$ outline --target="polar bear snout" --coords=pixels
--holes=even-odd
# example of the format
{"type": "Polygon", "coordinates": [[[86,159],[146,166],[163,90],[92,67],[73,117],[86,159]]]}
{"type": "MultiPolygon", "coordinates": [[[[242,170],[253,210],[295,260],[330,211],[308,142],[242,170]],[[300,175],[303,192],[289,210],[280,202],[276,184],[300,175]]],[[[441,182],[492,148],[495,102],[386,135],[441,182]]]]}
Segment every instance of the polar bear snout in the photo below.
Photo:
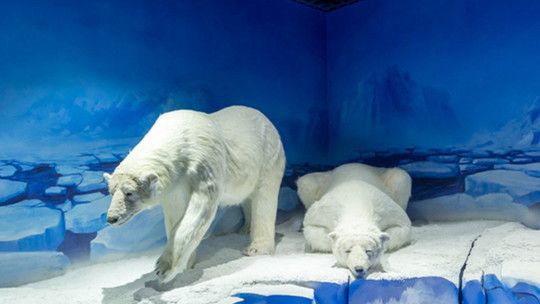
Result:
{"type": "Polygon", "coordinates": [[[364,277],[365,275],[365,269],[362,267],[355,267],[354,269],[354,273],[356,277],[364,277]]]}
{"type": "Polygon", "coordinates": [[[107,223],[112,224],[114,224],[118,222],[119,218],[118,216],[107,216],[107,223]]]}

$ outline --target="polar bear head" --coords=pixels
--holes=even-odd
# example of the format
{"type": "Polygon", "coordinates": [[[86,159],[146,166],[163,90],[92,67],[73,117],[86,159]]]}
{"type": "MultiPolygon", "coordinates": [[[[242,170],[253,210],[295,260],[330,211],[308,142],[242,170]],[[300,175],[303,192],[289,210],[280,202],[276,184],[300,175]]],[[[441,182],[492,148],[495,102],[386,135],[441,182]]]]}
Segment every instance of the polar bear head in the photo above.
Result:
{"type": "Polygon", "coordinates": [[[368,269],[377,264],[381,255],[384,251],[386,241],[389,239],[389,235],[376,229],[360,232],[352,232],[334,231],[328,235],[332,242],[332,251],[337,260],[339,266],[347,267],[355,276],[362,277],[367,273],[368,269]]]}
{"type": "Polygon", "coordinates": [[[107,223],[119,225],[125,223],[142,210],[152,205],[151,198],[155,196],[156,188],[158,177],[156,174],[152,173],[145,174],[139,177],[131,174],[123,173],[116,173],[112,175],[105,173],[104,177],[108,184],[109,192],[112,197],[110,206],[107,212],[107,223]]]}

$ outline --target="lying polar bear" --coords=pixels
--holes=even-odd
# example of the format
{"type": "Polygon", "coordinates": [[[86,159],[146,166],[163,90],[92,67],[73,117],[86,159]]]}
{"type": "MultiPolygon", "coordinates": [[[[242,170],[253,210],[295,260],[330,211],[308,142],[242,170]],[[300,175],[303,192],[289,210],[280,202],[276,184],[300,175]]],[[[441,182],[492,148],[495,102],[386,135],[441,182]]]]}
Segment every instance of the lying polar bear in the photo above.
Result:
{"type": "Polygon", "coordinates": [[[182,272],[192,264],[195,251],[213,220],[219,206],[243,204],[247,227],[251,230],[251,243],[244,253],[248,255],[270,254],[274,252],[274,239],[278,192],[284,171],[285,157],[279,134],[270,121],[258,111],[247,107],[233,106],[211,114],[185,110],[173,111],[160,116],[149,131],[115,170],[112,175],[105,174],[112,200],[107,215],[107,221],[112,224],[123,224],[144,208],[162,203],[168,242],[164,251],[157,261],[155,272],[163,283],[169,281],[178,273],[182,272]]]}
{"type": "Polygon", "coordinates": [[[373,167],[361,164],[347,164],[328,172],[321,172],[309,174],[302,177],[297,181],[299,196],[307,210],[304,220],[304,233],[307,243],[307,248],[313,251],[326,252],[333,252],[339,265],[349,268],[355,276],[364,276],[370,267],[377,264],[382,253],[387,250],[391,251],[399,248],[410,242],[411,223],[405,211],[411,192],[411,177],[404,171],[397,168],[386,169],[373,167]]]}

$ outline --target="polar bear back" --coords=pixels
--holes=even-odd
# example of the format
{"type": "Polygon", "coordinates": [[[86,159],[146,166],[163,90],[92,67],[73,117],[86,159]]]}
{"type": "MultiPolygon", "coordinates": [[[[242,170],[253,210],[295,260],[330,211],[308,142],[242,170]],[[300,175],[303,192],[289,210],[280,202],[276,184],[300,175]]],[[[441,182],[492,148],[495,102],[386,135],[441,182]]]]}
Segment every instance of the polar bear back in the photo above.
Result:
{"type": "Polygon", "coordinates": [[[172,182],[181,179],[190,174],[196,175],[203,167],[205,174],[212,174],[211,178],[219,187],[220,204],[237,204],[254,191],[264,170],[264,176],[282,176],[285,164],[284,152],[278,132],[269,120],[257,110],[241,106],[232,106],[210,114],[188,110],[177,110],[162,114],[143,138],[133,149],[115,171],[119,173],[130,173],[137,176],[146,171],[156,172],[160,178],[172,182]]]}
{"type": "Polygon", "coordinates": [[[358,180],[350,180],[341,183],[330,190],[324,195],[307,210],[304,222],[304,226],[321,226],[325,228],[329,231],[333,231],[339,225],[354,226],[367,224],[374,225],[383,230],[391,226],[400,225],[410,225],[410,221],[402,208],[394,202],[394,200],[378,188],[366,182],[358,180]]]}
{"type": "Polygon", "coordinates": [[[355,163],[340,166],[331,171],[311,173],[300,178],[297,182],[299,195],[301,200],[307,209],[315,202],[321,198],[324,194],[330,191],[335,187],[339,186],[349,181],[362,181],[371,184],[387,194],[405,211],[411,194],[411,188],[412,182],[410,177],[404,170],[397,168],[379,168],[363,164],[355,163]]]}

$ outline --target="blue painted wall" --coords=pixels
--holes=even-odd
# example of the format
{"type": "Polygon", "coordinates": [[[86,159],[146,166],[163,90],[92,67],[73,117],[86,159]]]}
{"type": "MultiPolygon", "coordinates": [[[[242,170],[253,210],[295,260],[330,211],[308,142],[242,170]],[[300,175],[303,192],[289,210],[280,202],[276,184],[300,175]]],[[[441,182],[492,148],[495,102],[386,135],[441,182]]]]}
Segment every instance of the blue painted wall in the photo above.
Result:
{"type": "MultiPolygon", "coordinates": [[[[531,0],[505,1],[425,0],[367,0],[327,14],[328,64],[328,102],[331,106],[330,132],[334,159],[339,161],[355,155],[358,150],[382,150],[392,147],[442,147],[467,145],[479,133],[496,131],[512,119],[527,120],[523,112],[531,107],[540,96],[540,59],[538,55],[540,30],[540,2],[531,0]]],[[[519,138],[507,141],[501,138],[506,146],[518,145],[519,138]]]]}
{"type": "Polygon", "coordinates": [[[325,82],[324,68],[325,50],[323,14],[287,0],[269,1],[258,0],[252,1],[229,0],[225,1],[103,1],[78,2],[57,0],[51,1],[30,1],[3,2],[0,13],[0,130],[3,154],[10,152],[58,153],[58,145],[73,147],[73,143],[117,140],[121,138],[140,138],[161,112],[182,108],[211,111],[233,104],[241,104],[256,107],[268,115],[278,126],[284,139],[290,160],[321,159],[325,146],[326,119],[324,110],[325,82]]]}

